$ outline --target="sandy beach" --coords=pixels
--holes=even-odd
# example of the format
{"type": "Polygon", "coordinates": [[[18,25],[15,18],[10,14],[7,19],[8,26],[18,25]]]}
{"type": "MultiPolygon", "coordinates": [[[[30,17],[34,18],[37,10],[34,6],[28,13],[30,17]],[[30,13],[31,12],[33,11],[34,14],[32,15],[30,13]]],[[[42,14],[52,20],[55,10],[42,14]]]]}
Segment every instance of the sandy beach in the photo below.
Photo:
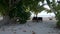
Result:
{"type": "Polygon", "coordinates": [[[28,20],[26,24],[21,24],[17,25],[19,24],[15,25],[8,25],[10,26],[6,25],[2,26],[0,29],[0,34],[60,34],[60,30],[54,27],[56,27],[56,21],[54,20],[49,20],[45,21],[47,20],[40,22],[33,22],[30,20],[28,20]]]}

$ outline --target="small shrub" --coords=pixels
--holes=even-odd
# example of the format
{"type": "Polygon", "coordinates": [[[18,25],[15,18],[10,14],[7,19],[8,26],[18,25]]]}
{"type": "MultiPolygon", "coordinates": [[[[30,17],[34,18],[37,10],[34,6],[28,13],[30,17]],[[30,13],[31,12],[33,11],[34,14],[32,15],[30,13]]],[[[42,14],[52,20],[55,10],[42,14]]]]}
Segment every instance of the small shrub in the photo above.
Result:
{"type": "Polygon", "coordinates": [[[21,24],[25,24],[26,22],[26,20],[22,20],[18,23],[21,24]]]}

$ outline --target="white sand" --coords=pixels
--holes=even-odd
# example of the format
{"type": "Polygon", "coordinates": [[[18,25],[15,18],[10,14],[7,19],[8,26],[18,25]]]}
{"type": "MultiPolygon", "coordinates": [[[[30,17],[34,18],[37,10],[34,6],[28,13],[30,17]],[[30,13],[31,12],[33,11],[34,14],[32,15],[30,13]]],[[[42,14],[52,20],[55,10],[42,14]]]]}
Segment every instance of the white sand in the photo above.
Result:
{"type": "Polygon", "coordinates": [[[56,21],[46,20],[48,21],[38,22],[39,23],[30,21],[26,22],[28,23],[21,25],[23,24],[19,25],[16,25],[4,26],[1,28],[0,29],[0,34],[60,34],[60,30],[53,27],[57,26],[56,25],[56,21]]]}

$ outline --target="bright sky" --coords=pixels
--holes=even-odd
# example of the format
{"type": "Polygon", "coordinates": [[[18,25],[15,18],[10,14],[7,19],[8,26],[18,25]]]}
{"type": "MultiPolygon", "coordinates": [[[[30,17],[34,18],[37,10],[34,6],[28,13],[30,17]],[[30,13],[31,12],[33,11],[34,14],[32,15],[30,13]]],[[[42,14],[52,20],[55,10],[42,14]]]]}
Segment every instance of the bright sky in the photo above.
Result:
{"type": "MultiPolygon", "coordinates": [[[[39,16],[37,17],[55,17],[55,14],[53,13],[48,13],[44,11],[43,11],[37,15],[39,16]]],[[[32,17],[36,16],[32,13],[31,17],[32,17]]]]}

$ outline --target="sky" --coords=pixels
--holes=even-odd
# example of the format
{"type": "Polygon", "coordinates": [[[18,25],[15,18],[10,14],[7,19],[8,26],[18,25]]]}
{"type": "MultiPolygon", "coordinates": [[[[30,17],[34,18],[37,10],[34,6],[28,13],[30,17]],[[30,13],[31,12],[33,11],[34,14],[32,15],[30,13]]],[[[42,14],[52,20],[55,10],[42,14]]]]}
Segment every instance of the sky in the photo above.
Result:
{"type": "MultiPolygon", "coordinates": [[[[53,13],[48,13],[44,11],[40,12],[42,13],[38,13],[38,17],[55,17],[55,14],[53,13]]],[[[32,17],[34,17],[35,16],[33,12],[31,16],[32,17]]]]}

